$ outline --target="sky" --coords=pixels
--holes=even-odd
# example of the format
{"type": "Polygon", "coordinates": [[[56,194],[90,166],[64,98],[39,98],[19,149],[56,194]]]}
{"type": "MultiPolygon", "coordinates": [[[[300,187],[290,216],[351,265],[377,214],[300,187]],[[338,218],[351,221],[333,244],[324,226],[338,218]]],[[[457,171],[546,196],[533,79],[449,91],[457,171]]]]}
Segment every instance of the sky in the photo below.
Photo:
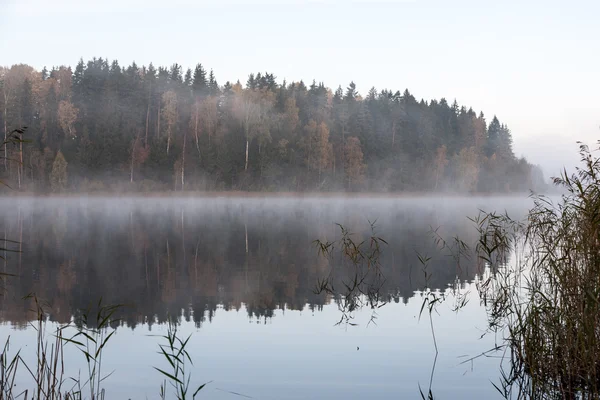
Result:
{"type": "Polygon", "coordinates": [[[489,122],[494,114],[512,130],[515,154],[542,166],[547,175],[556,175],[562,166],[572,168],[579,161],[577,140],[593,145],[600,137],[600,22],[600,1],[507,0],[503,1],[475,0],[362,0],[195,0],[0,0],[0,66],[25,63],[40,69],[44,66],[75,65],[80,58],[104,57],[124,65],[132,63],[170,66],[176,62],[187,68],[199,63],[214,70],[219,83],[246,79],[250,72],[267,71],[275,74],[279,80],[323,81],[331,89],[354,80],[360,93],[365,95],[369,88],[400,90],[407,88],[419,99],[445,98],[484,112],[489,122]]]}

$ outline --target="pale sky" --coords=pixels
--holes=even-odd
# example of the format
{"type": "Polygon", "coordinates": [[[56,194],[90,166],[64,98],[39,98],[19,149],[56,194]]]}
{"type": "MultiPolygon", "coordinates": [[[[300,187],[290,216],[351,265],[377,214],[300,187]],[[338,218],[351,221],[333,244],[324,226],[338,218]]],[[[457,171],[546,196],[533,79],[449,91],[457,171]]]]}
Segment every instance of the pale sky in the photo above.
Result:
{"type": "Polygon", "coordinates": [[[128,66],[131,62],[169,66],[177,62],[187,68],[200,62],[207,68],[213,68],[219,82],[245,80],[250,72],[267,71],[287,80],[321,81],[332,88],[355,81],[362,95],[372,86],[397,90],[409,89],[418,99],[445,98],[484,112],[489,121],[494,114],[512,130],[515,152],[542,166],[548,175],[554,175],[562,165],[573,166],[578,160],[576,140],[594,144],[600,136],[600,1],[506,0],[390,0],[368,1],[304,0],[102,0],[0,0],[0,65],[26,63],[40,69],[44,66],[75,65],[80,58],[104,57],[128,66]]]}

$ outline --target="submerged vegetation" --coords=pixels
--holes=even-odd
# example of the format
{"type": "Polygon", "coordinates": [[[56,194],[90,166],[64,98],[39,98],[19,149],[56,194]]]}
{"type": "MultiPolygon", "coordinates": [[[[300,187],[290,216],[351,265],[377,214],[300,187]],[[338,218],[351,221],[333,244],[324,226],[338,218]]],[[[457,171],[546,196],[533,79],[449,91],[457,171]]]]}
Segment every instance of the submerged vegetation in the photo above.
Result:
{"type": "Polygon", "coordinates": [[[449,192],[523,192],[543,189],[544,181],[540,170],[513,153],[511,130],[497,118],[444,99],[426,101],[418,98],[408,90],[371,89],[361,95],[353,81],[345,88],[329,89],[324,83],[278,82],[272,73],[250,74],[246,82],[229,82],[219,85],[213,71],[208,72],[201,64],[185,72],[179,64],[163,67],[130,65],[123,67],[115,60],[95,58],[86,62],[82,60],[73,68],[62,66],[40,71],[23,64],[0,69],[0,125],[5,137],[14,126],[30,126],[31,147],[14,149],[3,145],[0,150],[6,159],[0,167],[0,177],[19,190],[31,192],[73,192],[195,190],[292,191],[449,192]]]}

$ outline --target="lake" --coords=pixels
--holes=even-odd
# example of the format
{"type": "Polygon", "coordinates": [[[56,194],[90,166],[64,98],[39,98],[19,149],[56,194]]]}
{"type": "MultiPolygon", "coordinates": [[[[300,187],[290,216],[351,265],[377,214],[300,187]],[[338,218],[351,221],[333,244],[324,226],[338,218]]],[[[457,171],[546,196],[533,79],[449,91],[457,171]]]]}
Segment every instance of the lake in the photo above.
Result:
{"type": "MultiPolygon", "coordinates": [[[[4,238],[20,242],[6,246],[19,252],[5,252],[0,271],[10,274],[0,291],[0,341],[11,338],[11,349],[23,349],[23,357],[32,357],[35,351],[33,299],[22,299],[31,292],[47,304],[48,329],[69,322],[84,309],[99,302],[121,306],[115,332],[104,352],[103,370],[116,372],[103,382],[108,398],[157,398],[162,377],[152,366],[165,368],[165,360],[158,353],[158,335],[164,334],[169,315],[179,318],[181,335],[193,334],[187,347],[193,361],[192,384],[210,382],[197,397],[211,399],[359,399],[420,398],[419,387],[445,400],[495,396],[496,391],[490,381],[498,382],[500,360],[489,356],[462,363],[494,346],[498,338],[486,334],[486,313],[477,296],[476,282],[486,270],[476,257],[456,259],[436,245],[432,231],[447,239],[457,236],[469,244],[478,240],[473,222],[466,218],[478,215],[478,209],[504,211],[520,219],[531,204],[526,195],[509,197],[358,197],[298,197],[114,198],[92,197],[41,198],[5,198],[0,201],[0,241],[4,238]],[[317,291],[319,282],[329,276],[337,259],[320,256],[314,240],[333,241],[341,238],[340,224],[349,230],[357,243],[370,237],[372,222],[377,236],[385,240],[379,257],[381,277],[376,309],[367,305],[348,312],[340,295],[317,291]],[[426,286],[447,295],[431,317],[439,351],[437,360],[428,312],[419,317],[426,286]],[[457,312],[452,287],[469,294],[469,302],[457,312]],[[432,257],[424,267],[419,258],[432,257]]],[[[83,365],[83,356],[66,346],[66,372],[74,377],[83,365]]],[[[341,293],[348,277],[342,273],[332,281],[341,293]]],[[[25,385],[24,375],[17,385],[25,385]]]]}

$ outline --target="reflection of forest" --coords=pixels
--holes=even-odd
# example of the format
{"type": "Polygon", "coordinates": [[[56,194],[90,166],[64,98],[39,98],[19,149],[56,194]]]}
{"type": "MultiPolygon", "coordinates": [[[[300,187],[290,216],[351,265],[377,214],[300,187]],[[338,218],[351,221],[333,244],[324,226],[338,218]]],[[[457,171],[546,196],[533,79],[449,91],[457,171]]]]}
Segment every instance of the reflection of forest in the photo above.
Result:
{"type": "Polygon", "coordinates": [[[415,251],[435,255],[428,266],[430,287],[444,289],[456,279],[472,280],[478,271],[474,261],[462,260],[460,268],[452,257],[436,253],[429,229],[440,225],[445,237],[457,235],[471,242],[475,240],[473,225],[465,216],[476,214],[479,204],[471,200],[429,201],[390,199],[339,201],[281,199],[266,201],[260,199],[142,200],[115,199],[11,200],[5,199],[0,216],[6,238],[22,241],[22,245],[12,245],[19,253],[8,253],[0,271],[17,275],[6,279],[5,287],[0,290],[0,320],[22,325],[33,316],[28,311],[32,303],[21,298],[32,292],[50,304],[50,319],[66,323],[76,311],[102,299],[105,304],[124,304],[122,319],[128,326],[165,321],[168,314],[183,313],[198,324],[213,318],[217,307],[239,310],[244,303],[250,316],[269,317],[276,308],[301,309],[318,309],[333,299],[314,293],[317,280],[324,277],[329,271],[328,261],[318,255],[312,241],[316,239],[337,239],[340,230],[333,222],[342,223],[356,233],[355,240],[366,238],[370,231],[368,219],[377,219],[377,233],[389,243],[381,255],[385,280],[384,292],[394,302],[404,301],[425,285],[425,277],[415,251]]]}

